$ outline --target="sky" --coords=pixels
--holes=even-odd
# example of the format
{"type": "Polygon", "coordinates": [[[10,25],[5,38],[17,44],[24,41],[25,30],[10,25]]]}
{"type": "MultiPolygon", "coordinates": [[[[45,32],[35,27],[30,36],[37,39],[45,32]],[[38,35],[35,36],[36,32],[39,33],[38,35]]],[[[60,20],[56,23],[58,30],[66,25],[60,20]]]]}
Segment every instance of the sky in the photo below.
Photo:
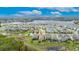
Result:
{"type": "Polygon", "coordinates": [[[0,16],[19,16],[17,17],[26,16],[79,16],[79,7],[0,7],[0,16]]]}

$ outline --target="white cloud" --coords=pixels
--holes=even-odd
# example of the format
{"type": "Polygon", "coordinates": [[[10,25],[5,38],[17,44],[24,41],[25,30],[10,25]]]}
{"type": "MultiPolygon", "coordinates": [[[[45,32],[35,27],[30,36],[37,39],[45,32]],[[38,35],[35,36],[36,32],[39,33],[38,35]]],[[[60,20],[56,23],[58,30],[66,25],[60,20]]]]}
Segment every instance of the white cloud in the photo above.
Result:
{"type": "Polygon", "coordinates": [[[20,11],[19,13],[21,14],[30,15],[33,13],[30,11],[20,11]]]}
{"type": "Polygon", "coordinates": [[[53,7],[55,8],[51,8],[57,10],[61,12],[79,12],[79,9],[72,7],[53,7]]]}
{"type": "Polygon", "coordinates": [[[41,15],[43,13],[41,11],[37,10],[33,10],[31,11],[22,11],[18,12],[21,14],[28,15],[41,15]]]}
{"type": "Polygon", "coordinates": [[[79,10],[74,8],[71,10],[74,12],[79,12],[79,10]]]}
{"type": "Polygon", "coordinates": [[[7,16],[8,15],[0,15],[0,17],[22,17],[29,16],[34,15],[32,16],[37,16],[42,14],[42,12],[38,10],[34,10],[30,11],[20,11],[15,14],[11,14],[7,16]]]}
{"type": "Polygon", "coordinates": [[[42,13],[42,12],[37,10],[33,10],[32,12],[33,14],[37,14],[41,15],[42,13]]]}
{"type": "Polygon", "coordinates": [[[41,7],[43,8],[40,7],[39,9],[47,9],[56,10],[62,12],[79,12],[79,9],[78,8],[70,7],[41,7]]]}
{"type": "Polygon", "coordinates": [[[24,15],[18,14],[13,14],[9,16],[21,17],[24,15]]]}
{"type": "Polygon", "coordinates": [[[52,12],[50,13],[54,16],[61,16],[61,13],[59,12],[52,12]]]}

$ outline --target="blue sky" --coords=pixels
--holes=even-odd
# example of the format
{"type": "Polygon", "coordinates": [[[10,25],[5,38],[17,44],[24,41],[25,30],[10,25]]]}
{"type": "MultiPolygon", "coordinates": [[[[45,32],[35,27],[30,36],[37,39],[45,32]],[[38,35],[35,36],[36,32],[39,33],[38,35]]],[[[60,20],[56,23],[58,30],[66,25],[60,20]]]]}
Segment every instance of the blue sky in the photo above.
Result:
{"type": "Polygon", "coordinates": [[[39,15],[40,16],[79,16],[79,7],[0,7],[0,16],[35,16],[39,15]]]}

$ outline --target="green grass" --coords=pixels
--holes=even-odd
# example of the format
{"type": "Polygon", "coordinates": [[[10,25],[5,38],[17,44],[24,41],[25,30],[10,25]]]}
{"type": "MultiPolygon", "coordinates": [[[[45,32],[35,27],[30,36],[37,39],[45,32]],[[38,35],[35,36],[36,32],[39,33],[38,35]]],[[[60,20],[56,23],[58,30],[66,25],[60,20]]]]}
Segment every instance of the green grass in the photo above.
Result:
{"type": "Polygon", "coordinates": [[[21,50],[21,49],[23,45],[24,44],[20,41],[18,40],[14,40],[16,39],[12,37],[7,38],[6,36],[0,35],[0,51],[17,51],[21,50]]]}
{"type": "Polygon", "coordinates": [[[0,35],[0,50],[3,51],[21,51],[19,50],[24,51],[30,50],[33,51],[45,51],[48,47],[59,46],[64,46],[66,49],[66,51],[78,51],[79,49],[79,41],[73,41],[69,40],[64,42],[52,42],[46,41],[39,43],[38,44],[38,40],[34,40],[32,43],[32,38],[28,35],[27,37],[26,34],[28,34],[32,31],[23,31],[19,32],[21,31],[16,32],[18,31],[14,31],[15,33],[19,33],[23,34],[23,36],[19,36],[16,34],[12,34],[12,35],[8,37],[9,36],[0,35]],[[23,37],[24,35],[24,39],[23,37]],[[20,40],[21,39],[23,40],[20,40]]]}
{"type": "Polygon", "coordinates": [[[25,42],[33,47],[38,48],[38,50],[46,50],[47,47],[60,46],[61,46],[65,47],[67,51],[72,51],[79,50],[79,41],[73,41],[69,40],[64,42],[50,42],[46,41],[44,42],[38,43],[38,40],[32,42],[31,39],[31,37],[29,40],[25,40],[27,41],[25,42]]]}

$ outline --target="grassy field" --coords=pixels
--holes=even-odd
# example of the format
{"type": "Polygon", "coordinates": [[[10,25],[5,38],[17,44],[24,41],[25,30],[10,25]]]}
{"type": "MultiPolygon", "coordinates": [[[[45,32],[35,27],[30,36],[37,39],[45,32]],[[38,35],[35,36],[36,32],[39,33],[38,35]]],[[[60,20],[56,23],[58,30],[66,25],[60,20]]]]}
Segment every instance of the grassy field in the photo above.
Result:
{"type": "Polygon", "coordinates": [[[63,42],[49,42],[47,41],[39,43],[38,42],[37,40],[32,42],[30,41],[32,40],[28,40],[27,42],[26,40],[26,43],[32,45],[30,46],[38,48],[38,50],[47,50],[48,47],[52,47],[59,46],[65,47],[66,48],[61,50],[64,51],[66,50],[67,51],[75,51],[79,50],[79,41],[71,41],[71,40],[63,42]]]}
{"type": "MultiPolygon", "coordinates": [[[[64,49],[59,49],[62,51],[78,51],[79,49],[79,41],[73,41],[69,40],[62,42],[50,42],[47,40],[39,43],[39,41],[38,40],[34,40],[34,41],[31,39],[33,38],[28,35],[30,31],[22,31],[24,32],[20,31],[22,32],[17,31],[19,32],[15,31],[15,33],[9,36],[0,35],[0,51],[47,51],[47,48],[51,47],[60,46],[64,47],[64,49]],[[18,35],[18,34],[22,34],[23,35],[18,35]],[[17,34],[16,35],[16,33],[17,33],[17,34]]],[[[11,33],[11,32],[10,31],[10,33],[11,33]]]]}

